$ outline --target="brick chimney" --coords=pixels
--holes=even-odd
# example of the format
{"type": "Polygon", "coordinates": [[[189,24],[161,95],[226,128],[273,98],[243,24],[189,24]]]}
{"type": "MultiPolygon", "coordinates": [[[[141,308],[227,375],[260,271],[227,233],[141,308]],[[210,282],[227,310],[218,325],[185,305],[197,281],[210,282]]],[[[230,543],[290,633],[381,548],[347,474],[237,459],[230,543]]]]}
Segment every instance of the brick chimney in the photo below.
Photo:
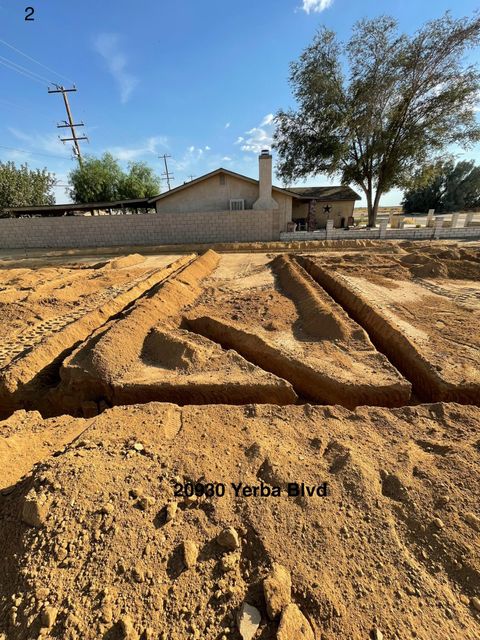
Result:
{"type": "Polygon", "coordinates": [[[272,157],[268,149],[263,149],[259,157],[259,198],[253,205],[253,210],[269,210],[278,208],[278,203],[272,198],[272,157]]]}

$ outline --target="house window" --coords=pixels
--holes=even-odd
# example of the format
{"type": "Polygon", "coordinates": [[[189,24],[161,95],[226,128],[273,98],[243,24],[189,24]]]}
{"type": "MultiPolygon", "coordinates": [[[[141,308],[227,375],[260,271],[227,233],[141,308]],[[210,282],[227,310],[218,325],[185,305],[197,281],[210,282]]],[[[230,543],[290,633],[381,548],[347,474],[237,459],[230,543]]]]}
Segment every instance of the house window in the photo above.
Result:
{"type": "Polygon", "coordinates": [[[219,181],[221,186],[225,186],[226,182],[226,178],[225,174],[221,173],[219,176],[219,181]]]}
{"type": "Polygon", "coordinates": [[[231,199],[230,202],[230,209],[231,211],[235,211],[244,210],[245,208],[245,200],[243,199],[231,199]]]}

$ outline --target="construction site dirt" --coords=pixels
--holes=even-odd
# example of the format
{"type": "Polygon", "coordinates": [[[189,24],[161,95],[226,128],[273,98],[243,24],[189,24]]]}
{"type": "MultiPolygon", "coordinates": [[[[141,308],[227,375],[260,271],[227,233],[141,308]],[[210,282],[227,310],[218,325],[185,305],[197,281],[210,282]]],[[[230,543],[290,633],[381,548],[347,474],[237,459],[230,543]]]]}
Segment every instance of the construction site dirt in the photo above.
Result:
{"type": "Polygon", "coordinates": [[[233,640],[448,639],[477,640],[480,636],[480,256],[478,243],[369,242],[245,252],[73,257],[0,259],[0,640],[55,639],[233,640]]]}

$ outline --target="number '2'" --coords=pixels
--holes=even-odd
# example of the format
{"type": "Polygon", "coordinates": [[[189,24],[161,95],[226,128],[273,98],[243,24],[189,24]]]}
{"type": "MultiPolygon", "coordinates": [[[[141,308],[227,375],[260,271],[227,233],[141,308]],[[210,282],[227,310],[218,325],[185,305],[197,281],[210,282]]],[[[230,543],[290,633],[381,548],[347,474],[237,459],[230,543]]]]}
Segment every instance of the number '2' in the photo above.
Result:
{"type": "Polygon", "coordinates": [[[35,19],[32,17],[34,13],[34,8],[32,7],[26,7],[25,11],[26,15],[25,17],[25,21],[32,21],[35,19]]]}

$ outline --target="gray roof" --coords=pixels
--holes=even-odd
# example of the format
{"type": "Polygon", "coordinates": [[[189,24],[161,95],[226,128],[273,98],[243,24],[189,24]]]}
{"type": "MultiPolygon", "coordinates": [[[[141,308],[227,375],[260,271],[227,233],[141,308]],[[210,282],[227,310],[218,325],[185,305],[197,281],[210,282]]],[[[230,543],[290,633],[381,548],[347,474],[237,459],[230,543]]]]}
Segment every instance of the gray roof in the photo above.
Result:
{"type": "Polygon", "coordinates": [[[348,186],[343,185],[341,186],[309,187],[303,187],[299,188],[295,187],[288,187],[288,191],[291,192],[302,199],[313,199],[322,201],[342,201],[361,200],[361,197],[352,189],[348,186]]]}

